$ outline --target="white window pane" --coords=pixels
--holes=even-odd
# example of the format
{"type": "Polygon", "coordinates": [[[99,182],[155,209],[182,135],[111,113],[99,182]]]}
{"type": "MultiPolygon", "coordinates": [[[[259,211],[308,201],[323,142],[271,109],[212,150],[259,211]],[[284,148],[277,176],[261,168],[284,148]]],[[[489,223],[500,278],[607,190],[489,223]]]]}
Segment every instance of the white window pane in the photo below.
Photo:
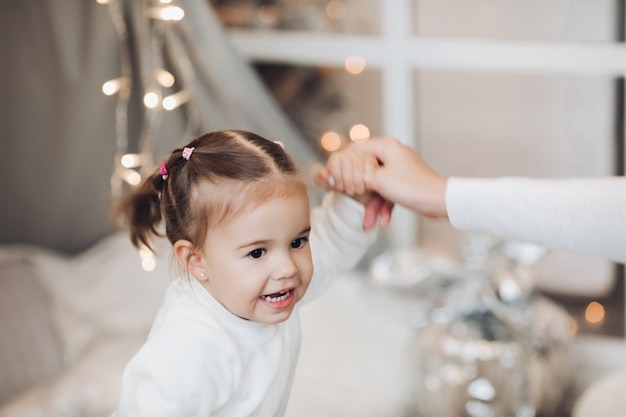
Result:
{"type": "Polygon", "coordinates": [[[608,0],[554,0],[550,1],[538,0],[507,1],[495,0],[468,1],[464,0],[414,0],[414,22],[416,34],[423,36],[507,38],[515,38],[532,40],[609,41],[614,40],[616,36],[617,19],[616,2],[608,0]]]}

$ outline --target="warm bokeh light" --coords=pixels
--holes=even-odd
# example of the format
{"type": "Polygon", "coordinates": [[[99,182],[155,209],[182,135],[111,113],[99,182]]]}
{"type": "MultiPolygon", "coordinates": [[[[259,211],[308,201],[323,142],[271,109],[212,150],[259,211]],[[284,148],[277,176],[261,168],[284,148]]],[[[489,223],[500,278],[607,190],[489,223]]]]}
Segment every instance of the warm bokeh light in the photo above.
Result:
{"type": "Polygon", "coordinates": [[[168,88],[173,86],[175,82],[175,78],[174,77],[171,73],[166,70],[161,68],[158,68],[154,70],[154,74],[155,78],[159,83],[161,85],[164,87],[168,88]]]}
{"type": "Polygon", "coordinates": [[[131,169],[125,169],[122,174],[122,178],[129,184],[134,186],[139,184],[140,183],[142,179],[141,175],[137,172],[131,169]]]}
{"type": "Polygon", "coordinates": [[[109,4],[110,0],[97,0],[95,1],[99,4],[103,4],[104,5],[109,4]]]}
{"type": "Polygon", "coordinates": [[[346,9],[345,5],[343,1],[336,0],[332,0],[327,3],[325,10],[327,17],[332,20],[339,20],[344,17],[346,13],[346,9]]]}
{"type": "Polygon", "coordinates": [[[117,78],[119,79],[115,79],[107,81],[102,85],[102,90],[105,95],[110,96],[117,93],[121,88],[122,82],[122,78],[117,78]]]}
{"type": "Polygon", "coordinates": [[[590,324],[596,325],[600,324],[604,321],[605,315],[605,310],[602,304],[594,301],[594,302],[589,303],[585,311],[585,320],[590,324]]]}
{"type": "Polygon", "coordinates": [[[277,6],[272,4],[264,4],[259,7],[257,14],[260,21],[264,23],[269,25],[273,24],[277,22],[279,18],[279,11],[277,6]]]}
{"type": "Polygon", "coordinates": [[[184,90],[177,93],[171,95],[164,98],[162,102],[162,107],[166,110],[170,111],[175,109],[184,103],[188,101],[189,97],[187,92],[184,90]]]}
{"type": "Polygon", "coordinates": [[[365,60],[363,57],[355,56],[351,56],[346,58],[345,63],[345,69],[351,74],[359,74],[363,72],[366,66],[365,60]]]}
{"type": "Polygon", "coordinates": [[[173,1],[171,0],[160,0],[160,3],[163,4],[169,4],[173,1]]]}
{"type": "Polygon", "coordinates": [[[323,149],[329,152],[337,151],[341,146],[342,141],[341,137],[337,132],[330,131],[323,134],[320,141],[323,149]]]}
{"type": "Polygon", "coordinates": [[[358,143],[362,143],[366,141],[370,138],[370,131],[368,127],[362,124],[355,124],[350,130],[349,134],[351,140],[358,143]]]}
{"type": "Polygon", "coordinates": [[[160,10],[160,15],[163,20],[170,21],[181,21],[184,16],[184,11],[182,8],[174,6],[167,6],[160,10]]]}
{"type": "Polygon", "coordinates": [[[140,159],[139,155],[135,154],[126,154],[122,156],[120,161],[122,166],[126,168],[134,168],[140,165],[140,159]]]}
{"type": "Polygon", "coordinates": [[[157,107],[159,103],[160,99],[159,94],[153,91],[152,91],[145,94],[143,100],[144,105],[149,109],[153,109],[157,107]]]}
{"type": "Polygon", "coordinates": [[[150,249],[146,247],[142,247],[139,251],[139,255],[141,259],[141,264],[142,268],[146,271],[153,271],[156,267],[156,261],[154,253],[150,249]]]}

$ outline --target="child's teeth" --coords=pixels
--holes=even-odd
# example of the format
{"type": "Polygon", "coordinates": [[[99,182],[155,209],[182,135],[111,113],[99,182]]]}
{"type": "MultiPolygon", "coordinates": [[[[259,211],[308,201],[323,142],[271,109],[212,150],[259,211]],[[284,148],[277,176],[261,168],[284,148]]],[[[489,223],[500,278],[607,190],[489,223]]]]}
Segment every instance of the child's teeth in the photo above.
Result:
{"type": "Polygon", "coordinates": [[[287,297],[289,292],[286,292],[282,293],[278,293],[281,294],[275,297],[268,295],[264,297],[266,301],[271,302],[277,302],[285,300],[287,297]]]}

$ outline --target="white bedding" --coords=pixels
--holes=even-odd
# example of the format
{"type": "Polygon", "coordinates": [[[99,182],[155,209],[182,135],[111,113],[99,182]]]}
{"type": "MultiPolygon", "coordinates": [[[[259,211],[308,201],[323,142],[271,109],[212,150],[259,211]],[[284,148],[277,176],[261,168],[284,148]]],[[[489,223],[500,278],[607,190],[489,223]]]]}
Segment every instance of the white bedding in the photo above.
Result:
{"type": "MultiPolygon", "coordinates": [[[[116,404],[121,373],[127,362],[143,342],[169,282],[172,265],[168,242],[160,242],[156,268],[150,272],[142,270],[140,257],[125,235],[111,235],[80,255],[70,258],[33,246],[16,245],[0,247],[0,265],[18,259],[27,260],[51,300],[49,313],[61,346],[62,358],[62,369],[50,379],[41,380],[0,406],[0,417],[69,416],[93,417],[108,416],[116,404]]],[[[27,305],[33,300],[20,300],[27,305]]]]}

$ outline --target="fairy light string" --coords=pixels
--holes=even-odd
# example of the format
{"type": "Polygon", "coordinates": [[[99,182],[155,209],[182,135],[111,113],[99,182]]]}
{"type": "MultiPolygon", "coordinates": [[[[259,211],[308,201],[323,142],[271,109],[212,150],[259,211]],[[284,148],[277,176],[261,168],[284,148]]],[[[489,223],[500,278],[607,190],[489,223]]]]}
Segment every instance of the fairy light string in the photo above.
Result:
{"type": "Polygon", "coordinates": [[[164,96],[165,92],[174,87],[184,85],[164,66],[165,37],[172,24],[184,18],[184,10],[176,5],[170,0],[148,0],[141,2],[117,0],[95,0],[100,4],[108,6],[109,13],[119,41],[120,75],[103,83],[102,90],[105,95],[117,95],[115,114],[116,147],[113,170],[110,182],[112,196],[120,196],[127,186],[137,185],[145,175],[152,171],[155,162],[154,147],[155,133],[162,118],[162,110],[173,110],[188,102],[190,94],[183,90],[164,96]],[[133,94],[140,94],[143,105],[143,120],[139,127],[138,138],[135,149],[131,149],[131,141],[129,137],[129,111],[133,94]],[[131,23],[135,37],[134,42],[129,34],[129,26],[126,19],[133,19],[131,23]]]}

